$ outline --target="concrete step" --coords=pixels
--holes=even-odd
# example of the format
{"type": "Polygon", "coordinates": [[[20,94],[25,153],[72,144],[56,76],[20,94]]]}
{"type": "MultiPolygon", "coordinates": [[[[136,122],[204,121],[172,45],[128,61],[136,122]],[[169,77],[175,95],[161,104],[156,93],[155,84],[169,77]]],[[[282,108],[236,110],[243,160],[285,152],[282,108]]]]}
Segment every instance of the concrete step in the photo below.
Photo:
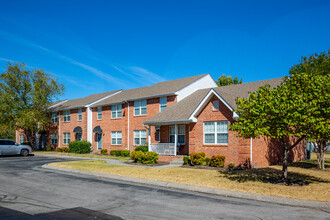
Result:
{"type": "Polygon", "coordinates": [[[174,158],[170,164],[173,165],[183,165],[183,159],[179,158],[174,158]]]}

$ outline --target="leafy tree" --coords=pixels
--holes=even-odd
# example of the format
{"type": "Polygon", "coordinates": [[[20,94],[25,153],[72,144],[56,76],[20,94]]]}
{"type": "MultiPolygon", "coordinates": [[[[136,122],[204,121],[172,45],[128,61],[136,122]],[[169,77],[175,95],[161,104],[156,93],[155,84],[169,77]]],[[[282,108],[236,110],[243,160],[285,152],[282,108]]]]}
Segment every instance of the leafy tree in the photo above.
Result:
{"type": "Polygon", "coordinates": [[[15,129],[9,127],[4,125],[0,124],[0,139],[6,139],[15,140],[15,129]]]}
{"type": "Polygon", "coordinates": [[[48,108],[53,99],[54,99],[59,95],[63,94],[64,86],[57,81],[51,74],[45,72],[41,69],[27,70],[25,63],[18,63],[8,63],[6,71],[0,75],[0,125],[18,130],[20,129],[24,130],[27,140],[35,147],[37,132],[49,125],[50,121],[48,108]]]}
{"type": "Polygon", "coordinates": [[[227,75],[223,74],[218,78],[217,85],[219,86],[223,86],[235,84],[241,84],[242,82],[242,77],[239,81],[236,75],[233,80],[232,77],[230,75],[226,76],[227,75]]]}

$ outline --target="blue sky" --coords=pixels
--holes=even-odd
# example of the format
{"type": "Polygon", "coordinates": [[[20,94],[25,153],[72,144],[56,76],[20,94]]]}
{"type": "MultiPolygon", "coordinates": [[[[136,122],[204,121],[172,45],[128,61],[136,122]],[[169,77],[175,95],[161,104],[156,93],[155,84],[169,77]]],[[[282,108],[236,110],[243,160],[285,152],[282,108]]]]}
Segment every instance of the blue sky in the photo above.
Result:
{"type": "Polygon", "coordinates": [[[208,73],[216,80],[223,73],[243,78],[243,82],[248,82],[285,76],[292,65],[298,63],[301,57],[324,51],[330,49],[330,1],[219,1],[178,1],[124,1],[76,0],[58,1],[16,1],[0,0],[0,72],[4,71],[8,61],[25,62],[30,68],[41,68],[57,77],[66,86],[65,95],[59,99],[77,98],[91,94],[119,89],[126,89],[149,85],[162,81],[208,73]]]}

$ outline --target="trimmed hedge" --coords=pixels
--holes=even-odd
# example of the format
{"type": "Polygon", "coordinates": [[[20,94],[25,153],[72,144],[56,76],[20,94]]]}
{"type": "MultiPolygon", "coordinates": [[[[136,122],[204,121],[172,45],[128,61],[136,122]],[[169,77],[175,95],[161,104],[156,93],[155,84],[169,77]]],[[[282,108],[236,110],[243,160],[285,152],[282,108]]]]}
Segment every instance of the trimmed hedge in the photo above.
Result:
{"type": "Polygon", "coordinates": [[[205,165],[206,157],[205,153],[203,152],[199,152],[197,153],[191,153],[190,156],[191,165],[198,166],[205,165]]]}
{"type": "Polygon", "coordinates": [[[153,164],[157,163],[158,158],[158,154],[154,152],[147,152],[137,151],[133,151],[131,154],[131,159],[135,161],[134,162],[138,163],[149,164],[153,164]]]}
{"type": "Polygon", "coordinates": [[[121,156],[125,157],[129,157],[130,155],[130,150],[121,150],[121,156]]]}
{"type": "Polygon", "coordinates": [[[101,154],[105,155],[106,153],[107,155],[107,149],[101,149],[101,154]]]}
{"type": "Polygon", "coordinates": [[[63,147],[62,150],[64,152],[69,152],[69,148],[67,147],[63,147]]]}
{"type": "Polygon", "coordinates": [[[225,160],[225,156],[223,155],[213,155],[211,158],[210,163],[209,165],[213,167],[224,167],[225,160]]]}
{"type": "Polygon", "coordinates": [[[134,151],[137,151],[148,152],[148,145],[143,145],[136,147],[134,151]]]}
{"type": "Polygon", "coordinates": [[[69,143],[69,152],[73,153],[84,154],[90,153],[91,149],[91,143],[86,141],[74,141],[69,143]]]}
{"type": "Polygon", "coordinates": [[[110,153],[110,155],[116,156],[129,157],[130,155],[130,151],[128,150],[111,150],[110,153]]]}

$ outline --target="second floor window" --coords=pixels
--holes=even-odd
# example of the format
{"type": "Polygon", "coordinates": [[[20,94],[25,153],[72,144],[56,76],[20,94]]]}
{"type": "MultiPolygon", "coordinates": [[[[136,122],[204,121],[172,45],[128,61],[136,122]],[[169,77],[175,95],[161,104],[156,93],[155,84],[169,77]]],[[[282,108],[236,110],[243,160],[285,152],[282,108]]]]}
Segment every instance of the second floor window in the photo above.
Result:
{"type": "Polygon", "coordinates": [[[165,108],[166,110],[167,104],[167,97],[161,97],[160,100],[160,112],[164,110],[165,108]]]}
{"type": "Polygon", "coordinates": [[[63,121],[66,122],[70,122],[70,110],[66,110],[68,111],[63,111],[63,121]]]}
{"type": "Polygon", "coordinates": [[[52,113],[51,116],[51,120],[53,124],[57,123],[58,121],[58,113],[56,112],[54,113],[52,113]]]}
{"type": "Polygon", "coordinates": [[[122,105],[114,105],[116,106],[111,106],[112,119],[113,118],[121,118],[122,114],[122,105]]]}
{"type": "Polygon", "coordinates": [[[57,139],[58,141],[57,134],[51,134],[51,143],[53,144],[57,144],[57,139]]]}
{"type": "Polygon", "coordinates": [[[80,109],[82,108],[78,109],[78,121],[82,121],[82,109],[80,109]]]}
{"type": "Polygon", "coordinates": [[[100,120],[102,119],[102,107],[98,107],[97,110],[97,119],[100,120]]]}
{"type": "Polygon", "coordinates": [[[63,143],[64,145],[68,145],[70,142],[70,133],[63,133],[63,143]]]}
{"type": "Polygon", "coordinates": [[[146,115],[147,113],[147,100],[142,100],[140,101],[135,101],[134,104],[134,114],[135,116],[142,115],[146,115]]]}

